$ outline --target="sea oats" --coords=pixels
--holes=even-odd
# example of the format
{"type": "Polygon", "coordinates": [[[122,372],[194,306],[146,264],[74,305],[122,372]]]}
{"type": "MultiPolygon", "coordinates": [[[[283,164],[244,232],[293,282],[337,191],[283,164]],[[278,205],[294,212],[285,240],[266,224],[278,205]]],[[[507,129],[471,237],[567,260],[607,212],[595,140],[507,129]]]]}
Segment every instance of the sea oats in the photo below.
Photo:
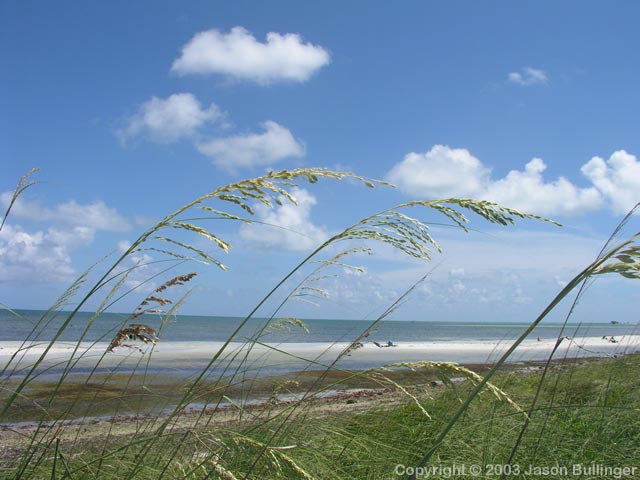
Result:
{"type": "MultiPolygon", "coordinates": [[[[484,380],[482,376],[455,362],[444,362],[424,361],[422,362],[404,362],[387,365],[386,367],[406,367],[412,370],[419,369],[435,369],[440,375],[441,380],[445,383],[451,383],[450,374],[459,375],[469,380],[475,386],[479,385],[484,380]]],[[[511,398],[507,393],[495,385],[489,382],[485,382],[484,385],[495,398],[508,404],[520,413],[526,415],[523,409],[515,402],[511,398]]]]}
{"type": "Polygon", "coordinates": [[[39,168],[33,168],[22,176],[17,185],[13,193],[6,211],[3,216],[2,222],[0,224],[0,230],[2,230],[12,208],[20,195],[28,188],[37,183],[35,180],[28,181],[29,177],[39,171],[39,168]]]}
{"type": "MultiPolygon", "coordinates": [[[[193,272],[188,274],[176,276],[167,281],[155,289],[152,294],[146,297],[129,317],[128,320],[133,320],[146,314],[151,313],[158,313],[162,314],[166,313],[162,308],[154,307],[144,308],[151,304],[156,304],[162,306],[173,304],[172,300],[154,295],[177,285],[183,285],[191,280],[198,273],[193,272]]],[[[128,340],[139,340],[145,343],[151,343],[155,345],[158,339],[158,333],[156,329],[147,325],[137,324],[131,324],[120,329],[116,334],[107,349],[108,352],[113,352],[115,348],[123,346],[123,347],[136,348],[131,345],[123,343],[128,340]]]]}
{"type": "MultiPolygon", "coordinates": [[[[139,340],[145,343],[150,343],[154,345],[157,343],[157,332],[154,328],[147,325],[139,324],[130,324],[130,325],[119,330],[111,342],[107,349],[107,352],[113,352],[115,348],[122,347],[133,348],[138,348],[134,346],[125,342],[130,341],[139,340]]],[[[143,352],[140,348],[137,349],[143,352]]]]}

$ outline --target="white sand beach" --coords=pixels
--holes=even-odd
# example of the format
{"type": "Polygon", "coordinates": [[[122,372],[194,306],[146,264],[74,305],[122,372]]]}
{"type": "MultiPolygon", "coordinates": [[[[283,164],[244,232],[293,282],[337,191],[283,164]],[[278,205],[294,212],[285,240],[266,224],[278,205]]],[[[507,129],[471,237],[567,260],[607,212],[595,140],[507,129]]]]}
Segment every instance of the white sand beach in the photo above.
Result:
{"type": "MultiPolygon", "coordinates": [[[[242,343],[230,343],[213,364],[214,369],[239,366],[244,361],[243,368],[262,370],[282,371],[309,368],[322,368],[338,360],[337,367],[344,369],[362,369],[402,362],[432,361],[455,362],[463,364],[492,364],[512,346],[509,342],[475,341],[448,341],[444,342],[404,342],[392,347],[380,347],[370,342],[350,351],[348,355],[342,355],[349,347],[348,343],[327,344],[323,343],[284,343],[276,345],[257,344],[252,346],[242,343]]],[[[160,369],[167,372],[196,371],[206,367],[223,346],[222,342],[160,342],[156,345],[135,344],[135,348],[118,347],[117,351],[106,353],[108,343],[82,343],[78,345],[72,343],[58,342],[49,348],[38,367],[53,372],[64,369],[72,362],[74,369],[91,369],[95,367],[111,370],[141,368],[160,369]]],[[[587,337],[573,340],[568,338],[562,339],[553,359],[617,356],[640,351],[640,335],[629,335],[617,338],[612,342],[607,338],[587,337]]],[[[0,347],[0,366],[6,370],[5,375],[27,370],[41,358],[48,346],[44,343],[26,345],[20,342],[1,342],[0,347]]],[[[524,341],[509,357],[509,363],[547,360],[557,341],[532,339],[524,341]]]]}

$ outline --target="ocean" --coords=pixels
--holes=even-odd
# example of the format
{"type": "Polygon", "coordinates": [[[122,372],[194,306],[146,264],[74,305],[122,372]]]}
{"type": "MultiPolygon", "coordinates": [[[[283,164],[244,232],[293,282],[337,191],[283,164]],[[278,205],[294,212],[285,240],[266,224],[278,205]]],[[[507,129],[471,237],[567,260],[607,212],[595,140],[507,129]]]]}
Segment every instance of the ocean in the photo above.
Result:
{"type": "MultiPolygon", "coordinates": [[[[57,337],[70,312],[45,313],[37,310],[20,310],[15,313],[0,309],[0,368],[2,375],[19,376],[26,374],[34,364],[38,374],[55,376],[69,369],[76,373],[101,372],[132,372],[140,369],[165,375],[188,377],[206,369],[212,376],[238,368],[254,370],[260,374],[287,372],[330,365],[346,369],[366,369],[406,362],[435,361],[468,364],[493,363],[528,326],[523,323],[494,323],[386,321],[372,327],[372,321],[313,319],[303,321],[307,331],[296,325],[278,328],[279,320],[252,319],[243,326],[227,346],[223,345],[244,320],[237,317],[177,315],[165,321],[157,314],[149,314],[133,319],[128,314],[104,313],[95,318],[91,312],[78,312],[57,337]],[[157,344],[153,346],[138,341],[124,340],[127,345],[108,352],[108,345],[121,328],[132,323],[148,325],[159,331],[157,344]],[[353,349],[353,342],[360,338],[361,345],[353,349]],[[389,341],[396,348],[386,348],[389,341]]],[[[509,362],[538,361],[546,359],[560,336],[573,339],[563,339],[561,349],[556,352],[555,358],[582,356],[616,356],[640,349],[640,337],[637,325],[590,323],[567,325],[563,332],[560,324],[543,324],[533,331],[527,342],[509,357],[509,362]]]]}
{"type": "MultiPolygon", "coordinates": [[[[128,314],[103,313],[93,321],[87,330],[93,314],[89,312],[79,312],[61,334],[59,341],[74,342],[81,340],[91,342],[109,342],[120,328],[131,323],[144,324],[159,330],[159,342],[222,342],[228,339],[242,321],[239,317],[178,315],[162,325],[162,317],[156,314],[148,314],[131,320],[128,314]]],[[[527,327],[527,323],[481,323],[446,321],[393,321],[381,321],[365,340],[371,342],[415,342],[506,341],[516,339],[527,327]]],[[[266,343],[330,343],[351,342],[371,327],[372,321],[323,319],[302,319],[308,331],[296,326],[277,328],[277,321],[272,321],[259,336],[260,341],[266,343]]],[[[46,312],[38,310],[16,310],[20,317],[7,310],[0,309],[0,342],[11,341],[50,341],[67,318],[69,312],[59,312],[45,317],[46,321],[36,325],[46,312]]],[[[593,337],[634,335],[640,333],[638,324],[589,323],[579,324],[568,324],[563,331],[560,324],[543,324],[531,334],[531,338],[556,339],[560,335],[574,337],[593,337]]],[[[240,342],[253,338],[268,323],[266,319],[251,319],[233,340],[240,342]]]]}

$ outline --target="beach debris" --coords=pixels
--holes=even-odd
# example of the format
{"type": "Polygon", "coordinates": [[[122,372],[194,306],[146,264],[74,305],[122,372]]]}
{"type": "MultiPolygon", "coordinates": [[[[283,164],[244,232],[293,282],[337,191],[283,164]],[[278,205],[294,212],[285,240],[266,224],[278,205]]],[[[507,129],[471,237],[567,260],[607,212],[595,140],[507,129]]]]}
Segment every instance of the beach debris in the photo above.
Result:
{"type": "Polygon", "coordinates": [[[142,349],[124,342],[139,340],[145,343],[150,343],[154,345],[156,344],[158,339],[157,332],[154,328],[147,325],[139,324],[130,324],[130,325],[119,330],[111,342],[106,352],[113,352],[115,348],[120,347],[137,348],[140,352],[145,353],[142,349]]]}

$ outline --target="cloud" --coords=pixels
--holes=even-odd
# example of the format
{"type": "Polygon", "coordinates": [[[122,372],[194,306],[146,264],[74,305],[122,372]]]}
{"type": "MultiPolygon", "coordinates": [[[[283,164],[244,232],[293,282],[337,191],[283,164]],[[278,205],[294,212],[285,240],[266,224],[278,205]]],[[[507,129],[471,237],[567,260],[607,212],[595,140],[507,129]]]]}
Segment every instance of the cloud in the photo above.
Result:
{"type": "Polygon", "coordinates": [[[234,28],[227,34],[214,29],[198,33],[184,46],[181,56],[173,62],[171,70],[179,75],[194,74],[219,74],[234,78],[253,81],[263,85],[281,81],[305,82],[319,69],[329,63],[330,55],[324,48],[304,42],[298,34],[281,34],[273,32],[267,34],[265,43],[260,42],[247,30],[239,26],[234,28]]]}
{"type": "Polygon", "coordinates": [[[261,166],[267,166],[286,158],[299,158],[304,156],[305,150],[303,144],[296,140],[288,129],[273,121],[267,121],[261,124],[265,133],[238,135],[210,140],[199,144],[197,149],[203,154],[213,158],[214,164],[229,171],[244,167],[261,166]]]}
{"type": "Polygon", "coordinates": [[[208,108],[203,109],[199,101],[190,93],[179,93],[172,95],[165,99],[154,97],[138,107],[137,112],[126,120],[126,126],[116,132],[121,141],[139,137],[146,137],[157,143],[172,143],[185,138],[193,137],[204,124],[217,122],[225,116],[213,102],[208,108]]]}
{"type": "Polygon", "coordinates": [[[519,72],[512,72],[508,74],[507,82],[523,86],[543,85],[548,83],[548,75],[542,70],[536,69],[529,67],[525,67],[519,72]]]}
{"type": "Polygon", "coordinates": [[[552,229],[548,231],[536,231],[519,227],[507,230],[492,230],[490,235],[464,234],[447,229],[434,227],[432,233],[443,247],[443,253],[434,258],[435,265],[412,261],[411,266],[384,272],[385,286],[402,291],[422,276],[428,268],[431,272],[427,279],[408,300],[410,304],[424,305],[438,309],[455,304],[501,306],[496,312],[496,316],[503,314],[501,310],[542,299],[550,299],[563,285],[559,286],[563,279],[569,280],[595,259],[607,237],[589,237],[568,232],[563,229],[552,229]]]}
{"type": "Polygon", "coordinates": [[[95,235],[95,230],[91,228],[82,226],[76,226],[69,229],[58,229],[54,227],[48,229],[46,236],[47,240],[54,244],[62,247],[66,250],[70,250],[84,245],[88,245],[93,242],[95,235]]]}
{"type": "MultiPolygon", "coordinates": [[[[30,202],[21,197],[15,202],[11,211],[11,218],[39,221],[49,221],[68,225],[85,227],[94,230],[111,231],[120,232],[129,230],[132,225],[114,209],[109,207],[103,201],[98,201],[88,204],[80,204],[73,200],[51,207],[46,207],[37,202],[30,202]]],[[[8,191],[0,194],[0,205],[6,210],[13,193],[8,191]]]]}
{"type": "Polygon", "coordinates": [[[394,315],[394,319],[457,318],[461,320],[477,320],[480,312],[486,320],[513,320],[515,310],[530,316],[532,307],[543,308],[542,300],[549,300],[559,291],[558,279],[570,279],[594,259],[606,238],[588,237],[567,232],[562,229],[543,231],[528,230],[520,227],[508,230],[492,229],[490,235],[467,234],[433,226],[432,233],[443,247],[443,253],[434,256],[434,263],[405,258],[403,263],[393,263],[400,268],[389,268],[389,262],[382,269],[379,260],[398,260],[374,245],[375,254],[370,264],[366,256],[346,262],[366,266],[366,272],[362,274],[348,271],[335,278],[329,278],[318,286],[329,291],[332,304],[345,308],[352,305],[354,314],[363,315],[382,311],[429,271],[425,283],[419,284],[394,315]]]}
{"type": "Polygon", "coordinates": [[[437,197],[452,196],[472,196],[482,191],[488,179],[490,171],[466,149],[453,149],[443,145],[435,145],[431,150],[423,154],[413,152],[406,155],[403,161],[395,165],[388,175],[388,179],[406,193],[416,196],[432,195],[437,197]]]}
{"type": "Polygon", "coordinates": [[[21,227],[6,224],[0,233],[0,282],[31,282],[35,283],[52,282],[70,282],[77,274],[71,264],[70,251],[81,245],[89,245],[93,240],[93,230],[82,227],[78,227],[65,231],[52,228],[47,231],[38,231],[31,233],[24,231],[21,227]]]}
{"type": "MultiPolygon", "coordinates": [[[[156,289],[159,285],[154,279],[161,273],[161,269],[155,265],[153,257],[146,252],[137,250],[127,256],[124,260],[122,264],[118,265],[114,271],[114,274],[121,275],[126,275],[123,286],[127,289],[136,289],[144,285],[145,289],[150,292],[156,289]]],[[[117,243],[117,250],[119,254],[123,254],[130,248],[131,244],[128,240],[123,240],[117,243]]]]}
{"type": "Polygon", "coordinates": [[[399,297],[400,293],[397,289],[397,285],[392,285],[387,282],[384,274],[367,272],[354,274],[352,270],[345,270],[344,274],[325,279],[325,284],[320,284],[328,293],[332,304],[343,307],[351,307],[353,315],[357,315],[363,318],[373,314],[379,314],[391,306],[399,297]]]}
{"type": "Polygon", "coordinates": [[[525,165],[524,171],[514,170],[510,171],[505,178],[488,183],[481,197],[525,212],[537,213],[543,215],[572,215],[598,209],[602,203],[602,196],[596,188],[578,188],[563,176],[551,182],[545,181],[542,175],[547,166],[540,158],[534,158],[525,165]]]}
{"type": "Polygon", "coordinates": [[[640,201],[640,163],[637,157],[622,150],[613,153],[607,161],[599,157],[594,157],[581,168],[582,173],[590,180],[609,202],[613,211],[617,213],[626,213],[640,201]]]}
{"type": "Polygon", "coordinates": [[[296,251],[307,251],[317,246],[329,237],[329,233],[323,228],[314,225],[310,217],[312,207],[317,204],[317,200],[306,189],[294,188],[291,192],[298,202],[297,206],[284,201],[281,205],[271,208],[262,204],[255,204],[255,210],[257,218],[268,225],[254,224],[243,225],[240,229],[240,237],[253,244],[269,249],[296,251]]]}
{"type": "MultiPolygon", "coordinates": [[[[124,232],[131,228],[130,223],[113,209],[98,201],[88,204],[80,204],[74,200],[49,207],[34,201],[29,201],[20,196],[11,209],[10,220],[23,220],[50,224],[46,229],[29,230],[14,224],[5,224],[0,234],[0,280],[5,282],[14,281],[39,283],[46,282],[70,282],[77,276],[71,256],[74,250],[92,244],[98,231],[124,232]]],[[[12,192],[5,192],[0,195],[0,206],[5,210],[11,198],[12,192]]]]}
{"type": "Polygon", "coordinates": [[[388,175],[389,180],[397,185],[404,193],[422,198],[471,197],[493,201],[505,206],[540,215],[575,215],[600,208],[603,204],[603,193],[597,185],[586,188],[577,187],[564,177],[560,177],[552,181],[546,181],[542,175],[547,166],[540,158],[535,158],[526,164],[524,170],[512,170],[502,179],[492,180],[489,168],[465,149],[453,149],[447,146],[437,145],[424,154],[411,153],[392,168],[388,175]]]}
{"type": "Polygon", "coordinates": [[[500,305],[527,304],[532,302],[533,298],[527,295],[525,286],[527,281],[526,276],[514,271],[502,271],[504,272],[478,273],[473,273],[464,278],[446,281],[435,278],[430,285],[432,302],[438,301],[445,305],[458,304],[476,305],[483,304],[500,305]]]}

